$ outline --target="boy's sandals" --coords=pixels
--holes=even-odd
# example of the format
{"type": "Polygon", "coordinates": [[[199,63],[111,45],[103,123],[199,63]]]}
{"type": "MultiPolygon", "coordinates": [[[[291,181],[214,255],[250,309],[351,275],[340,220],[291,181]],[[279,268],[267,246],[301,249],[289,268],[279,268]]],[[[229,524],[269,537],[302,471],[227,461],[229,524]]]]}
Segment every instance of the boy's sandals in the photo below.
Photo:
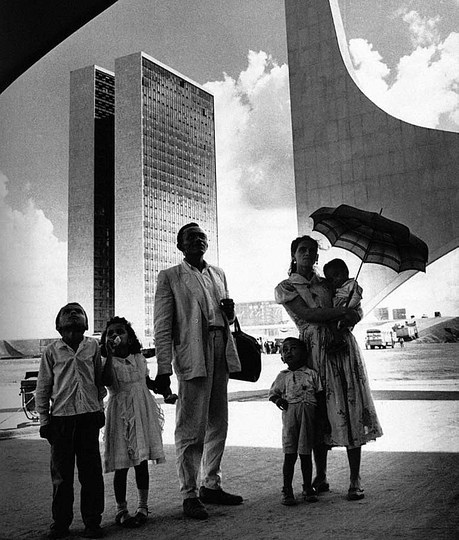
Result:
{"type": "Polygon", "coordinates": [[[353,501],[355,501],[360,500],[364,498],[364,490],[360,488],[356,487],[350,487],[348,491],[348,495],[347,496],[348,500],[353,501]]]}
{"type": "Polygon", "coordinates": [[[130,515],[127,509],[118,512],[115,517],[115,521],[118,526],[125,528],[135,528],[139,526],[139,525],[134,517],[130,515]]]}

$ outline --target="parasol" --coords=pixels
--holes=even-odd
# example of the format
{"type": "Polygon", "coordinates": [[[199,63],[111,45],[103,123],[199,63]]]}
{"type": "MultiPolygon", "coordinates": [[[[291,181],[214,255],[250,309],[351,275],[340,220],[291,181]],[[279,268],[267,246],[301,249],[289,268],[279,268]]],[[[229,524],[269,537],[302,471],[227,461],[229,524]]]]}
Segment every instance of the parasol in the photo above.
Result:
{"type": "Polygon", "coordinates": [[[398,222],[390,220],[377,213],[367,211],[343,204],[335,208],[323,207],[310,214],[314,223],[313,230],[322,233],[330,242],[332,246],[342,248],[358,256],[362,260],[357,277],[364,262],[382,265],[392,269],[399,273],[406,270],[416,270],[425,272],[428,255],[428,247],[423,241],[411,233],[408,227],[398,222]]]}

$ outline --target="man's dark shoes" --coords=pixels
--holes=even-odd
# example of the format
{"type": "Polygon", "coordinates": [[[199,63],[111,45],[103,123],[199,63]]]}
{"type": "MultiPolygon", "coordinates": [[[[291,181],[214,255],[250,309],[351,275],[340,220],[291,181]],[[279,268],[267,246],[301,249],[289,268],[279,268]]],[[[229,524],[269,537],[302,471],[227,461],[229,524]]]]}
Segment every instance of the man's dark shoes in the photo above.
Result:
{"type": "Polygon", "coordinates": [[[46,537],[47,539],[54,540],[66,538],[68,537],[70,533],[68,528],[61,529],[52,527],[48,533],[46,537]]]}
{"type": "Polygon", "coordinates": [[[92,526],[86,526],[83,533],[80,535],[84,538],[101,538],[104,536],[103,529],[98,525],[94,525],[92,526]]]}
{"type": "Polygon", "coordinates": [[[202,486],[199,492],[199,496],[200,500],[204,503],[210,504],[231,505],[238,505],[243,502],[243,498],[238,495],[234,495],[226,492],[221,489],[210,489],[202,486]]]}
{"type": "Polygon", "coordinates": [[[325,479],[319,480],[318,481],[316,477],[312,484],[312,487],[319,493],[329,492],[330,491],[329,484],[325,479]]]}
{"type": "Polygon", "coordinates": [[[302,493],[303,499],[304,501],[309,503],[316,502],[320,499],[318,499],[318,494],[316,489],[312,487],[308,488],[304,488],[302,493]]]}
{"type": "Polygon", "coordinates": [[[209,517],[206,509],[201,502],[199,498],[188,498],[183,500],[183,511],[185,516],[195,519],[202,519],[200,520],[206,519],[209,517]]]}

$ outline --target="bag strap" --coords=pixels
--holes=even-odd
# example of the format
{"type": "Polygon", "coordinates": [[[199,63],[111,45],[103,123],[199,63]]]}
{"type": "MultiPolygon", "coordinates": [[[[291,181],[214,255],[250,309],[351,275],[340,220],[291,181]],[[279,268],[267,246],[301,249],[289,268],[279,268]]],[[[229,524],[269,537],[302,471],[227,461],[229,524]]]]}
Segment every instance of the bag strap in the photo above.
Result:
{"type": "Polygon", "coordinates": [[[237,333],[241,332],[241,329],[237,316],[236,316],[233,323],[234,325],[234,329],[236,333],[237,333]]]}

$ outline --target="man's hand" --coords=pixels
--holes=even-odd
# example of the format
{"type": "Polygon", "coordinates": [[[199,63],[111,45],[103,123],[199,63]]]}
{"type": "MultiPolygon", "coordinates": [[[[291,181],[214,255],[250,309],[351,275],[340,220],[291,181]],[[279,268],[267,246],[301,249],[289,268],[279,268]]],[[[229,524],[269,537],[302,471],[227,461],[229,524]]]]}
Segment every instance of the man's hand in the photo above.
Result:
{"type": "Polygon", "coordinates": [[[48,440],[49,444],[52,444],[52,439],[51,426],[50,424],[47,424],[40,426],[39,433],[41,438],[48,440]]]}
{"type": "Polygon", "coordinates": [[[170,387],[170,375],[168,374],[160,374],[162,375],[157,375],[154,382],[156,388],[156,392],[164,395],[170,387]]]}
{"type": "Polygon", "coordinates": [[[288,409],[288,401],[283,398],[277,398],[275,402],[274,402],[277,407],[282,410],[285,411],[288,409]]]}
{"type": "Polygon", "coordinates": [[[229,298],[225,298],[220,301],[220,308],[225,314],[227,318],[230,323],[234,320],[235,312],[235,305],[233,300],[229,298]]]}

